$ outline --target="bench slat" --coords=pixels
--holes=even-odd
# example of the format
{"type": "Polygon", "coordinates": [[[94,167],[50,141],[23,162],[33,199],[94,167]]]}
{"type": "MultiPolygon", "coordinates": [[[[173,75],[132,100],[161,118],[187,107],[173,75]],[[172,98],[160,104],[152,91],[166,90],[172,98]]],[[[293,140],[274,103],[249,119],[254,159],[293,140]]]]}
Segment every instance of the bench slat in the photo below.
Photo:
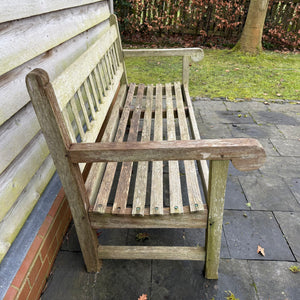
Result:
{"type": "Polygon", "coordinates": [[[90,130],[91,129],[90,122],[87,111],[83,98],[80,88],[77,92],[77,94],[79,101],[80,105],[84,118],[86,126],[87,126],[87,130],[90,130]]]}
{"type": "MultiPolygon", "coordinates": [[[[120,174],[119,180],[112,211],[113,214],[125,214],[128,196],[133,165],[133,162],[124,162],[121,169],[120,174]]],[[[138,87],[136,103],[132,118],[131,117],[131,122],[128,139],[128,142],[135,141],[137,140],[139,124],[140,123],[141,107],[142,102],[144,93],[145,86],[141,83],[138,87]]]]}
{"type": "MultiPolygon", "coordinates": [[[[190,113],[189,114],[189,119],[191,124],[191,128],[193,135],[195,139],[201,139],[201,138],[197,124],[192,104],[189,93],[188,86],[186,83],[183,87],[183,92],[184,100],[185,98],[190,113]]],[[[206,198],[207,198],[209,177],[209,172],[208,165],[206,160],[199,160],[201,161],[197,161],[198,167],[200,171],[201,178],[202,180],[204,193],[206,198]]]]}
{"type": "MultiPolygon", "coordinates": [[[[127,89],[126,85],[122,85],[119,91],[109,119],[102,137],[100,142],[110,142],[114,139],[117,129],[118,124],[120,119],[119,112],[120,107],[123,107],[126,96],[127,89]]],[[[89,200],[91,205],[94,205],[103,175],[105,169],[106,163],[93,163],[85,183],[86,188],[89,200]]],[[[96,204],[94,210],[98,210],[96,204]]]]}
{"type": "MultiPolygon", "coordinates": [[[[148,174],[149,162],[144,161],[142,162],[138,162],[137,173],[133,201],[132,214],[133,216],[138,215],[144,216],[145,205],[146,199],[147,186],[148,174]]],[[[151,131],[152,115],[153,90],[153,85],[147,86],[146,107],[144,114],[143,125],[142,136],[141,141],[145,142],[150,140],[151,131]]]]}
{"type": "MultiPolygon", "coordinates": [[[[170,203],[170,213],[172,214],[183,213],[183,206],[181,190],[180,172],[179,169],[178,161],[168,161],[169,171],[169,181],[170,203]]],[[[172,92],[172,88],[171,84],[166,84],[166,97],[167,119],[167,130],[168,140],[173,141],[171,140],[176,140],[175,122],[174,117],[173,101],[172,92]]]]}
{"type": "MultiPolygon", "coordinates": [[[[152,165],[152,180],[151,191],[150,210],[150,214],[155,215],[163,215],[163,161],[154,161],[152,165]]],[[[162,141],[163,137],[163,133],[162,98],[162,85],[157,83],[156,87],[155,110],[154,134],[154,141],[162,141]]]]}
{"type": "MultiPolygon", "coordinates": [[[[98,213],[105,213],[105,211],[109,197],[110,192],[117,166],[117,162],[109,162],[106,167],[106,168],[96,201],[96,205],[98,213]]],[[[125,134],[126,128],[128,122],[130,111],[130,105],[133,99],[135,88],[135,84],[130,84],[129,90],[127,96],[123,111],[115,138],[115,142],[122,142],[125,134]]]]}
{"type": "MultiPolygon", "coordinates": [[[[200,211],[198,210],[203,210],[203,204],[201,194],[197,177],[197,173],[194,161],[188,160],[189,161],[184,161],[186,181],[187,185],[188,195],[190,207],[191,212],[200,211]]],[[[181,140],[189,140],[190,138],[186,119],[185,114],[181,88],[180,83],[174,83],[176,101],[178,112],[178,117],[180,130],[181,140]]]]}
{"type": "Polygon", "coordinates": [[[91,114],[94,121],[96,117],[95,114],[95,109],[94,102],[92,98],[90,87],[89,88],[88,81],[89,79],[87,78],[84,83],[83,88],[86,95],[91,112],[91,114]]]}
{"type": "Polygon", "coordinates": [[[95,85],[94,80],[92,74],[92,73],[88,76],[91,87],[91,94],[92,94],[94,99],[96,103],[97,109],[99,112],[100,106],[100,96],[97,92],[95,88],[95,85]]]}
{"type": "Polygon", "coordinates": [[[79,114],[76,104],[75,99],[73,96],[72,99],[70,101],[71,107],[77,126],[81,139],[83,139],[84,135],[83,127],[79,114]]]}

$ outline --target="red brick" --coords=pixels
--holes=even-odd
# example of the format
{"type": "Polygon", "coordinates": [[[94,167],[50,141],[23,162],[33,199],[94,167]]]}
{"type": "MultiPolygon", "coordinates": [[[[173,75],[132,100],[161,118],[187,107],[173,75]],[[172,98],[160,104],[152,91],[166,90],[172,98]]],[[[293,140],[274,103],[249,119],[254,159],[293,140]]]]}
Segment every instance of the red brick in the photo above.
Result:
{"type": "Polygon", "coordinates": [[[20,288],[24,279],[25,279],[28,271],[31,265],[39,250],[42,243],[42,239],[40,236],[36,236],[23,262],[14,279],[13,280],[12,285],[14,285],[16,287],[20,288]]]}
{"type": "Polygon", "coordinates": [[[60,206],[64,199],[65,194],[64,193],[63,189],[61,189],[58,194],[55,200],[54,201],[52,206],[49,212],[48,211],[48,215],[53,217],[54,218],[57,213],[58,210],[60,206]]]}
{"type": "Polygon", "coordinates": [[[28,278],[31,285],[31,287],[34,283],[41,267],[42,265],[42,263],[40,257],[38,256],[33,265],[29,273],[28,278]]]}
{"type": "Polygon", "coordinates": [[[27,299],[28,294],[29,294],[31,289],[30,288],[28,281],[26,281],[20,290],[19,295],[18,293],[18,298],[19,300],[23,300],[27,299]]]}
{"type": "Polygon", "coordinates": [[[50,247],[49,248],[47,255],[50,262],[51,265],[52,263],[56,257],[59,247],[56,237],[55,237],[50,247]]]}
{"type": "Polygon", "coordinates": [[[10,286],[6,293],[6,294],[3,299],[4,300],[11,300],[15,299],[18,292],[18,289],[14,287],[10,286]]]}
{"type": "Polygon", "coordinates": [[[32,300],[39,299],[43,288],[46,282],[46,278],[48,277],[50,271],[48,258],[46,259],[43,264],[42,268],[41,268],[36,280],[34,284],[31,289],[28,299],[32,300]]]}
{"type": "Polygon", "coordinates": [[[48,215],[47,215],[42,225],[39,230],[38,234],[42,236],[43,237],[45,237],[47,233],[48,232],[53,220],[53,217],[48,215]]]}

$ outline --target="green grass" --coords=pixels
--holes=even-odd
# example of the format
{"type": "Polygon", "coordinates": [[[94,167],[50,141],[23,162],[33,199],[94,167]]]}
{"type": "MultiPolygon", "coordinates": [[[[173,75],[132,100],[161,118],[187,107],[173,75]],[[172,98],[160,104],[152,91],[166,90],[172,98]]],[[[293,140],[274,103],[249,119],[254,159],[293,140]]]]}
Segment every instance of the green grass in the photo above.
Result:
{"type": "MultiPolygon", "coordinates": [[[[204,60],[198,63],[192,63],[190,74],[190,82],[189,84],[191,96],[210,97],[227,97],[230,101],[239,98],[254,98],[277,99],[300,100],[300,55],[291,53],[287,54],[268,52],[264,52],[257,56],[253,56],[227,50],[214,50],[206,49],[204,60]]],[[[148,57],[146,58],[130,58],[126,59],[126,64],[129,82],[146,83],[146,84],[159,82],[163,83],[181,80],[181,58],[176,57],[160,58],[148,57]]]]}

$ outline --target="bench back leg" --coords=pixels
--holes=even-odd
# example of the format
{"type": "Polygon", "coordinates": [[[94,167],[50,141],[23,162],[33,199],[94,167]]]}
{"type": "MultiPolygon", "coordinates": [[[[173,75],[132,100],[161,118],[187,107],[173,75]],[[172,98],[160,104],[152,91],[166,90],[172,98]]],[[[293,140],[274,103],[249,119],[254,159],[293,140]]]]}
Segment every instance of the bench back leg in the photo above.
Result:
{"type": "Polygon", "coordinates": [[[66,155],[67,152],[66,147],[72,143],[63,126],[57,124],[63,124],[53,89],[49,81],[48,75],[45,71],[37,69],[28,74],[26,78],[26,83],[32,102],[34,108],[49,148],[59,176],[64,188],[73,218],[86,267],[88,272],[96,272],[100,270],[101,263],[98,257],[98,243],[96,233],[91,227],[89,220],[87,211],[88,207],[88,200],[82,176],[78,164],[73,164],[66,155]]]}
{"type": "Polygon", "coordinates": [[[206,253],[205,276],[208,279],[218,279],[218,270],[219,264],[221,243],[222,231],[223,215],[225,196],[226,185],[229,161],[210,161],[209,183],[208,194],[208,223],[206,235],[206,253]]]}

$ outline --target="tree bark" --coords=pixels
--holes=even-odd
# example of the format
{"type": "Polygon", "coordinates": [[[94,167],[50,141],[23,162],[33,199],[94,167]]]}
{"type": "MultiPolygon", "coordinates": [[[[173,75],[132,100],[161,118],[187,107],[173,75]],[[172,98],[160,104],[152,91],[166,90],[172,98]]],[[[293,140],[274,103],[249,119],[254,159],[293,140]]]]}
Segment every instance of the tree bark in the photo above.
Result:
{"type": "Polygon", "coordinates": [[[244,51],[242,52],[257,53],[262,51],[262,34],[265,20],[268,7],[269,0],[251,0],[247,17],[246,21],[241,37],[237,43],[234,49],[244,51]]]}

